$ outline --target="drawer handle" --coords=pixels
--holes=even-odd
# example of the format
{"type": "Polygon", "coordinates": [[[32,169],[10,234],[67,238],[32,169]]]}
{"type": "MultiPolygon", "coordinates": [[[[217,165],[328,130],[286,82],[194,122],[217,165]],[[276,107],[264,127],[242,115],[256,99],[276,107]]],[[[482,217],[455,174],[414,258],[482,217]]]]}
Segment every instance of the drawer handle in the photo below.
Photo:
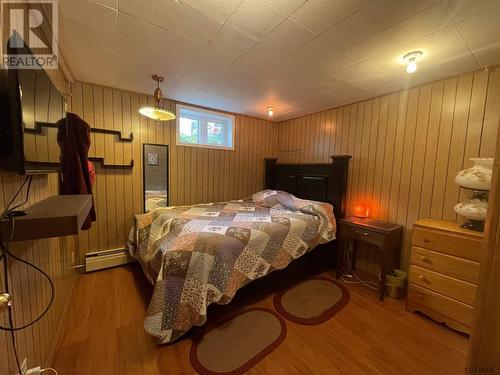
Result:
{"type": "Polygon", "coordinates": [[[417,295],[416,293],[416,297],[419,299],[422,299],[423,297],[423,295],[419,293],[417,295]]]}
{"type": "Polygon", "coordinates": [[[369,233],[362,231],[359,230],[355,230],[355,233],[360,234],[364,236],[369,236],[369,233]]]}
{"type": "Polygon", "coordinates": [[[431,240],[427,238],[423,238],[423,242],[425,243],[429,243],[430,241],[431,240]]]}
{"type": "Polygon", "coordinates": [[[419,275],[418,278],[420,281],[426,281],[425,277],[423,275],[419,275]]]}
{"type": "Polygon", "coordinates": [[[423,262],[428,262],[428,258],[425,256],[423,255],[420,257],[423,262]]]}

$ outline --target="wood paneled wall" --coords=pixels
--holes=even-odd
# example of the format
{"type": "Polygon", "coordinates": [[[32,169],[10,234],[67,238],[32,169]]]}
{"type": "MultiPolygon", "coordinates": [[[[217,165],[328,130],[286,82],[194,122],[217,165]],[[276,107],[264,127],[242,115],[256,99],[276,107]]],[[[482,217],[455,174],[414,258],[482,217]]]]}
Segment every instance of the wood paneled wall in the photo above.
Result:
{"type": "MultiPolygon", "coordinates": [[[[81,262],[87,252],[124,247],[132,221],[133,214],[143,212],[142,161],[142,143],[149,143],[169,145],[169,205],[180,205],[242,198],[262,189],[264,185],[264,158],[277,155],[278,124],[237,114],[235,116],[235,147],[234,151],[176,146],[176,136],[175,121],[158,123],[138,114],[138,109],[145,105],[153,105],[154,101],[151,96],[85,83],[77,82],[72,85],[72,110],[83,118],[93,127],[120,130],[125,137],[133,133],[133,142],[120,142],[115,135],[92,133],[92,144],[89,155],[104,158],[106,164],[128,164],[133,159],[136,165],[131,169],[104,168],[96,162],[97,177],[93,191],[97,214],[97,220],[89,231],[80,233],[80,258],[81,262]]],[[[164,106],[175,112],[175,101],[165,100],[164,106]]]]}
{"type": "MultiPolygon", "coordinates": [[[[16,333],[17,344],[20,360],[28,358],[28,367],[40,366],[45,367],[50,360],[61,321],[69,301],[70,294],[77,274],[73,268],[72,262],[78,246],[77,236],[59,238],[34,241],[16,242],[11,245],[11,251],[20,258],[25,259],[39,267],[49,274],[53,281],[55,289],[55,296],[54,303],[46,316],[31,327],[16,333]]],[[[11,261],[10,266],[9,280],[13,302],[14,324],[20,326],[30,321],[41,313],[49,299],[50,288],[47,282],[41,275],[17,261],[11,261]]],[[[56,174],[34,176],[28,206],[47,197],[58,194],[58,179],[56,174]]],[[[10,336],[6,331],[0,331],[0,374],[13,374],[18,372],[14,359],[10,336]]],[[[3,212],[4,207],[21,185],[24,177],[0,171],[0,211],[3,212]]],[[[50,76],[62,92],[69,92],[64,76],[59,71],[48,71],[50,76]]],[[[8,325],[7,314],[3,312],[0,316],[0,323],[3,327],[8,325]]],[[[0,290],[4,292],[2,264],[0,271],[0,290]]],[[[20,203],[24,198],[24,194],[16,202],[20,203]]]]}
{"type": "MultiPolygon", "coordinates": [[[[72,253],[76,253],[78,244],[76,236],[11,243],[11,250],[15,255],[36,265],[51,276],[55,289],[55,297],[54,302],[47,315],[34,325],[16,333],[17,345],[20,361],[28,357],[28,367],[34,367],[40,364],[43,368],[50,359],[58,329],[65,311],[75,279],[76,273],[72,266],[72,253]]],[[[43,276],[17,261],[11,261],[10,266],[9,281],[13,301],[14,325],[19,326],[29,322],[42,312],[49,300],[50,292],[49,284],[43,276]]],[[[57,174],[34,176],[28,206],[47,197],[58,194],[58,183],[57,174]]],[[[10,334],[4,331],[0,331],[0,374],[16,373],[17,371],[12,349],[10,334]]],[[[21,185],[23,178],[19,176],[0,172],[0,210],[2,210],[13,195],[21,185]]],[[[0,314],[0,325],[8,326],[7,313],[0,314]]],[[[2,279],[1,290],[5,290],[3,283],[3,265],[0,274],[2,279]]],[[[20,203],[24,196],[16,201],[20,203]]]]}
{"type": "MultiPolygon", "coordinates": [[[[402,267],[406,269],[409,261],[412,223],[419,218],[427,217],[455,221],[454,205],[467,194],[453,183],[453,178],[458,171],[473,164],[467,160],[472,157],[493,157],[500,113],[500,69],[489,71],[480,71],[424,85],[416,88],[313,114],[280,123],[278,152],[279,162],[328,162],[333,154],[349,154],[353,156],[349,172],[347,208],[350,214],[355,204],[367,204],[371,210],[371,217],[398,223],[405,226],[405,242],[402,257],[402,267]]],[[[367,271],[376,272],[366,252],[360,260],[367,271]]]]}

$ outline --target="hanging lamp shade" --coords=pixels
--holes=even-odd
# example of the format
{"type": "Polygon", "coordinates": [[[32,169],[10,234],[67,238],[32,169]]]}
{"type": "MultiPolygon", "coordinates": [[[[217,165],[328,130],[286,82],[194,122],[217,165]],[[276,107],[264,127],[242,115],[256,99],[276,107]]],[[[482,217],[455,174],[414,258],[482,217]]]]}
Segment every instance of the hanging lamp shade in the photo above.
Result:
{"type": "Polygon", "coordinates": [[[154,92],[154,98],[156,102],[156,106],[148,106],[140,108],[139,111],[140,114],[157,121],[167,121],[175,119],[176,117],[174,113],[168,110],[161,107],[160,103],[163,97],[162,91],[159,86],[160,82],[164,82],[164,77],[155,74],[152,77],[153,80],[157,82],[157,87],[154,92]]]}

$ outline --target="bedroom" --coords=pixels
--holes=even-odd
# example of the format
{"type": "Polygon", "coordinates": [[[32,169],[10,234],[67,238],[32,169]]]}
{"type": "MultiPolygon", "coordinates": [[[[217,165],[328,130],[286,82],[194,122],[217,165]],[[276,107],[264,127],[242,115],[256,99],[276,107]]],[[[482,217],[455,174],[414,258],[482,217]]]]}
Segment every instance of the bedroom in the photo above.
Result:
{"type": "Polygon", "coordinates": [[[352,0],[153,0],[73,0],[17,2],[2,0],[2,65],[0,129],[1,284],[0,293],[0,375],[42,371],[64,374],[294,373],[424,373],[499,372],[498,224],[499,211],[498,162],[500,107],[500,4],[498,0],[352,0]]]}

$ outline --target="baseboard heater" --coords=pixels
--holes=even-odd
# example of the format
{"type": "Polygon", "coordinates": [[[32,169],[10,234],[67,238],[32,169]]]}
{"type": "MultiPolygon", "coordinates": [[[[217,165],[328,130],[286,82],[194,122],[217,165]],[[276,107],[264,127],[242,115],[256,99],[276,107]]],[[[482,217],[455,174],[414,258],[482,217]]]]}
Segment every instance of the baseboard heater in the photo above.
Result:
{"type": "Polygon", "coordinates": [[[85,271],[89,272],[98,270],[117,266],[122,265],[133,262],[134,260],[126,249],[121,248],[88,253],[85,258],[85,271]]]}

